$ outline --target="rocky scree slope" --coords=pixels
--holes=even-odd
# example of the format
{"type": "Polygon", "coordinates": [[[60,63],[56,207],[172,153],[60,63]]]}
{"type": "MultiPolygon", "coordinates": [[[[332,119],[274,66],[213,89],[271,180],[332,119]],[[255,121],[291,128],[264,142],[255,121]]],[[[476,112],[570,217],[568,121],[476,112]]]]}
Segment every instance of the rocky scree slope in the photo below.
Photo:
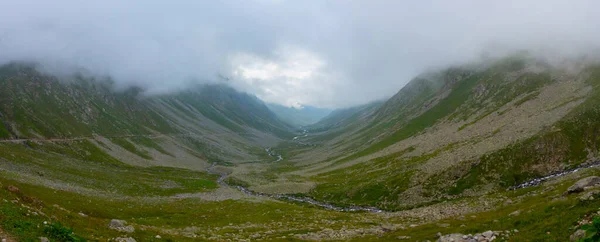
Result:
{"type": "Polygon", "coordinates": [[[309,175],[318,185],[310,194],[318,199],[346,205],[368,205],[391,209],[401,209],[464,196],[475,196],[498,190],[502,190],[530,179],[566,169],[594,160],[598,151],[598,113],[600,68],[591,62],[573,61],[564,66],[554,66],[526,55],[517,55],[497,60],[486,65],[453,68],[416,78],[365,120],[369,120],[357,130],[327,142],[309,154],[300,154],[298,160],[328,150],[328,159],[312,163],[294,174],[309,175]]]}

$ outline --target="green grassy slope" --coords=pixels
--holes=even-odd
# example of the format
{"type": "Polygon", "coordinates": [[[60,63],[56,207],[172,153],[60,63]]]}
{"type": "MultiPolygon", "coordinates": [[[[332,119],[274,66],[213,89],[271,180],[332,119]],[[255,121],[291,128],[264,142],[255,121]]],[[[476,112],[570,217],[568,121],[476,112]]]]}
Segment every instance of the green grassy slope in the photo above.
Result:
{"type": "MultiPolygon", "coordinates": [[[[574,167],[598,155],[598,139],[597,135],[599,115],[598,111],[600,90],[598,85],[600,78],[598,67],[590,67],[580,74],[586,78],[588,84],[593,88],[586,101],[561,120],[552,128],[548,128],[533,137],[484,155],[473,160],[467,160],[439,174],[424,174],[419,169],[422,164],[444,152],[465,144],[450,144],[427,153],[406,158],[402,156],[416,147],[385,155],[365,162],[319,175],[312,179],[319,184],[310,194],[314,197],[343,205],[368,205],[382,207],[389,209],[403,209],[402,193],[410,187],[412,177],[416,175],[428,177],[424,183],[419,183],[421,196],[428,197],[428,201],[451,198],[462,194],[468,189],[478,189],[492,184],[498,189],[504,189],[522,182],[566,168],[574,167]],[[441,191],[446,195],[437,195],[441,191]]],[[[389,133],[372,144],[365,146],[351,146],[352,148],[361,147],[358,151],[338,160],[337,164],[345,162],[377,152],[398,142],[412,137],[442,122],[456,123],[471,120],[460,127],[458,131],[473,124],[512,101],[516,106],[535,98],[539,93],[540,88],[555,82],[553,78],[560,70],[552,68],[543,63],[535,63],[540,68],[528,72],[530,58],[510,57],[474,72],[458,72],[462,78],[451,77],[446,79],[440,87],[438,93],[446,93],[436,104],[425,108],[422,103],[432,103],[419,97],[430,96],[432,89],[420,88],[422,94],[412,95],[413,100],[399,101],[389,101],[376,113],[382,117],[397,114],[399,118],[391,118],[396,124],[396,130],[385,124],[391,119],[374,119],[373,124],[362,131],[363,140],[380,134],[389,133]],[[407,108],[406,104],[417,99],[415,107],[422,107],[415,109],[407,108]],[[392,109],[393,104],[400,104],[392,109]],[[524,97],[518,101],[516,97],[524,97]]],[[[430,97],[436,99],[439,95],[430,97]]]]}
{"type": "MultiPolygon", "coordinates": [[[[258,99],[227,87],[218,85],[198,87],[191,91],[158,97],[144,97],[140,95],[142,90],[134,88],[121,92],[112,92],[110,81],[101,81],[78,77],[73,80],[61,81],[53,77],[39,73],[32,66],[21,64],[11,64],[0,67],[0,111],[4,125],[0,126],[0,137],[26,138],[37,137],[67,137],[99,135],[110,136],[130,134],[175,133],[183,132],[176,118],[170,117],[153,106],[158,99],[176,105],[190,105],[205,116],[235,133],[245,133],[247,127],[285,137],[291,136],[288,126],[277,119],[273,113],[258,99]]],[[[195,118],[193,113],[185,112],[186,107],[174,106],[195,118]]]]}

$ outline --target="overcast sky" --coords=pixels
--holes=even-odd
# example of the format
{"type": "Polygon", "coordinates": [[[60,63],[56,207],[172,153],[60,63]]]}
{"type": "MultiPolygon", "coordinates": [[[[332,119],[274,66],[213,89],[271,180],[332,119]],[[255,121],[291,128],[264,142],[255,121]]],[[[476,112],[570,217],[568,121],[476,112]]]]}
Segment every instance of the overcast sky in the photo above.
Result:
{"type": "Polygon", "coordinates": [[[163,93],[185,88],[189,83],[215,81],[219,75],[230,77],[230,83],[239,89],[256,95],[263,100],[290,106],[299,104],[334,108],[355,105],[393,95],[414,76],[426,69],[469,61],[479,57],[483,50],[528,49],[538,51],[554,51],[569,53],[581,53],[600,44],[600,1],[506,0],[501,1],[463,0],[376,1],[236,0],[223,1],[201,0],[180,1],[124,0],[87,1],[79,0],[0,0],[0,64],[12,61],[33,61],[41,63],[49,70],[67,72],[76,68],[84,68],[97,75],[110,75],[120,86],[141,85],[151,93],[163,93]]]}

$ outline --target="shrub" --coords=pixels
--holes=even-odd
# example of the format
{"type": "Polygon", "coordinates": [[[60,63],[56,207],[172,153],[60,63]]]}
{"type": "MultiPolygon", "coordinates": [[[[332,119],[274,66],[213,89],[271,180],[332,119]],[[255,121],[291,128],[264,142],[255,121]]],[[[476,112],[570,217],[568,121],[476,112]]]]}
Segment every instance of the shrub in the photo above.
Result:
{"type": "Polygon", "coordinates": [[[44,231],[48,236],[49,237],[58,241],[65,242],[83,242],[86,240],[84,239],[79,237],[74,234],[73,230],[67,227],[65,227],[60,223],[52,223],[50,224],[45,226],[44,231]]]}

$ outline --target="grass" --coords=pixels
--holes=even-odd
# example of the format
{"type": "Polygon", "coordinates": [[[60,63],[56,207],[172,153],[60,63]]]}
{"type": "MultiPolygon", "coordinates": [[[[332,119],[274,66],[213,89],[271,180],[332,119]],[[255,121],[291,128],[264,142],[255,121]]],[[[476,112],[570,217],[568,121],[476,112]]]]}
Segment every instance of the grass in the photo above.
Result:
{"type": "Polygon", "coordinates": [[[136,145],[129,141],[125,138],[111,138],[110,141],[120,146],[128,151],[137,155],[145,159],[149,160],[153,159],[147,151],[139,149],[136,145]]]}
{"type": "Polygon", "coordinates": [[[19,238],[23,241],[32,241],[39,240],[39,237],[46,236],[41,226],[46,218],[39,216],[35,216],[30,213],[29,210],[16,203],[10,202],[13,200],[18,198],[18,197],[10,193],[3,187],[0,192],[4,200],[0,200],[0,227],[8,233],[19,238]]]}
{"type": "MultiPolygon", "coordinates": [[[[10,138],[10,134],[8,130],[4,124],[2,123],[0,123],[0,138],[10,138]]],[[[2,117],[0,115],[0,121],[2,121],[2,117]]]]}
{"type": "Polygon", "coordinates": [[[587,201],[583,202],[576,199],[576,195],[571,195],[562,200],[553,198],[560,198],[561,194],[571,183],[561,185],[543,194],[540,188],[529,189],[501,193],[509,198],[514,199],[522,198],[521,202],[506,206],[500,204],[496,204],[497,209],[480,213],[468,214],[462,218],[455,217],[416,227],[385,234],[381,237],[372,237],[356,239],[358,241],[390,240],[398,236],[405,235],[411,236],[411,240],[423,241],[427,240],[436,241],[436,233],[449,234],[454,233],[471,234],[480,233],[488,230],[501,231],[518,229],[518,233],[512,233],[509,241],[568,241],[570,236],[575,230],[577,224],[584,216],[597,211],[600,204],[600,200],[587,201]],[[521,211],[517,217],[508,215],[517,210],[521,211]],[[447,223],[451,226],[442,228],[435,224],[447,223]],[[539,195],[525,196],[535,193],[539,195]]]}
{"type": "MultiPolygon", "coordinates": [[[[0,193],[8,202],[0,201],[1,219],[0,228],[22,241],[35,241],[42,236],[56,239],[62,236],[70,236],[77,239],[64,241],[103,240],[120,236],[119,232],[108,229],[107,224],[113,218],[124,219],[137,228],[130,236],[142,241],[156,241],[155,235],[160,234],[164,240],[185,241],[195,240],[177,233],[167,234],[155,228],[159,227],[180,230],[192,226],[196,227],[198,236],[223,236],[221,240],[235,236],[247,237],[257,232],[276,241],[292,234],[318,232],[325,228],[339,229],[351,227],[367,228],[378,224],[377,219],[366,219],[362,214],[333,212],[299,205],[276,202],[248,202],[231,200],[218,202],[212,202],[190,199],[186,199],[158,202],[146,202],[142,200],[109,200],[19,183],[0,176],[0,182],[4,188],[9,183],[18,187],[22,190],[18,195],[1,188],[0,193]],[[45,215],[33,215],[27,207],[35,207],[35,211],[42,211],[45,215]],[[141,225],[146,226],[145,230],[138,229],[141,225]],[[19,198],[19,203],[9,202],[19,198]],[[79,216],[79,212],[87,215],[87,217],[79,216]],[[51,226],[43,226],[45,220],[51,226]],[[248,222],[254,226],[245,227],[248,222]],[[274,230],[269,234],[264,234],[269,230],[274,230]]],[[[392,240],[401,235],[410,235],[412,240],[434,240],[436,232],[472,234],[490,230],[510,230],[517,229],[521,232],[511,234],[511,239],[517,241],[564,241],[574,232],[576,223],[586,215],[596,211],[600,205],[600,200],[581,202],[573,195],[568,196],[566,200],[552,200],[560,195],[572,182],[557,184],[552,189],[534,188],[499,193],[496,197],[507,197],[519,202],[506,206],[498,205],[495,210],[465,215],[465,219],[453,217],[412,228],[388,232],[378,236],[366,235],[353,239],[357,241],[392,240]],[[515,217],[507,215],[519,209],[521,214],[515,217]],[[450,224],[446,229],[435,225],[443,223],[450,224]]],[[[399,222],[392,219],[387,222],[399,222]]],[[[468,199],[461,202],[469,203],[468,199]]]]}
{"type": "MultiPolygon", "coordinates": [[[[461,173],[455,169],[462,169],[466,171],[459,179],[454,181],[452,187],[447,187],[447,193],[451,195],[457,195],[480,184],[493,183],[505,188],[519,184],[527,180],[544,175],[562,168],[574,167],[588,159],[589,155],[595,156],[600,148],[600,138],[598,137],[600,126],[596,120],[600,120],[600,85],[593,84],[600,82],[600,71],[593,72],[588,81],[594,88],[592,92],[582,104],[576,108],[568,115],[555,124],[553,128],[549,128],[530,138],[485,155],[475,160],[466,161],[467,164],[478,164],[466,169],[459,167],[446,173],[461,173]],[[537,167],[551,167],[546,169],[537,167]]],[[[432,183],[447,184],[448,175],[434,177],[432,183]]]]}
{"type": "MultiPolygon", "coordinates": [[[[39,201],[43,201],[39,209],[49,217],[56,217],[52,222],[61,222],[61,231],[72,229],[76,235],[89,240],[105,240],[119,236],[119,232],[108,229],[109,219],[123,219],[137,228],[130,236],[143,241],[155,241],[154,235],[159,234],[165,239],[171,239],[175,241],[187,241],[202,240],[203,236],[223,236],[221,240],[238,236],[248,237],[258,232],[268,238],[275,239],[301,231],[308,232],[319,232],[324,225],[338,230],[345,226],[369,226],[369,222],[362,222],[353,214],[330,211],[280,202],[253,202],[229,200],[216,202],[205,201],[196,199],[184,199],[157,201],[134,199],[105,199],[20,183],[0,177],[0,183],[15,185],[21,189],[23,196],[34,194],[39,201]],[[195,239],[183,236],[179,233],[168,234],[155,228],[159,227],[181,232],[186,228],[194,228],[199,237],[195,239]],[[87,215],[87,217],[79,216],[79,212],[87,215]],[[139,226],[146,226],[146,230],[141,230],[139,226]],[[58,207],[50,204],[58,204],[58,207]]],[[[26,242],[45,235],[43,221],[50,220],[46,217],[34,218],[23,214],[21,205],[4,202],[3,206],[11,206],[15,219],[3,219],[2,229],[26,242]]],[[[1,193],[7,193],[4,189],[1,193]]]]}
{"type": "Polygon", "coordinates": [[[145,137],[133,137],[129,139],[133,142],[133,143],[142,145],[149,148],[154,149],[158,151],[163,154],[174,157],[173,156],[173,155],[167,151],[158,144],[152,139],[145,137]]]}
{"type": "Polygon", "coordinates": [[[50,239],[58,241],[69,242],[79,242],[86,241],[86,240],[74,234],[73,230],[67,227],[65,227],[59,222],[55,222],[50,224],[45,224],[44,229],[44,233],[47,234],[50,239]]]}
{"type": "Polygon", "coordinates": [[[168,196],[180,193],[184,193],[209,191],[217,187],[216,180],[218,176],[202,172],[170,167],[149,167],[145,168],[126,165],[113,158],[88,141],[74,141],[69,143],[56,144],[50,143],[32,143],[32,146],[8,143],[0,144],[0,157],[9,170],[0,172],[6,175],[11,174],[27,174],[41,181],[45,180],[75,185],[85,188],[99,190],[109,193],[114,193],[132,196],[168,196]]]}
{"type": "Polygon", "coordinates": [[[404,150],[360,164],[354,165],[350,167],[329,172],[321,175],[314,179],[318,184],[316,188],[309,194],[317,199],[330,202],[342,206],[358,205],[367,206],[374,206],[388,210],[399,210],[408,208],[397,199],[399,194],[409,188],[410,180],[415,172],[414,167],[428,160],[437,156],[441,153],[457,146],[459,144],[451,144],[430,153],[411,157],[403,157],[404,154],[414,151],[415,147],[410,147],[404,150]]]}
{"type": "MultiPolygon", "coordinates": [[[[506,74],[511,71],[516,71],[520,68],[524,68],[526,60],[521,57],[516,57],[512,58],[507,58],[489,69],[483,72],[474,73],[459,81],[451,87],[451,92],[434,106],[428,109],[420,115],[411,119],[404,121],[402,126],[391,134],[374,144],[339,161],[342,162],[347,161],[379,151],[391,145],[420,133],[442,120],[466,120],[474,114],[482,110],[484,114],[467,125],[471,124],[480,120],[486,116],[522,94],[531,93],[527,98],[531,99],[535,97],[534,93],[540,88],[553,81],[548,73],[526,73],[519,76],[515,81],[509,82],[505,82],[506,74]],[[482,94],[484,96],[477,96],[474,90],[481,86],[486,87],[489,92],[482,94]],[[492,106],[481,102],[486,99],[492,102],[492,106]]],[[[383,127],[373,128],[369,133],[380,134],[387,130],[383,127]]],[[[407,116],[406,114],[400,113],[395,115],[402,117],[407,116]]],[[[465,125],[458,130],[465,128],[465,125]]],[[[522,99],[516,103],[521,101],[526,102],[522,99]]]]}

